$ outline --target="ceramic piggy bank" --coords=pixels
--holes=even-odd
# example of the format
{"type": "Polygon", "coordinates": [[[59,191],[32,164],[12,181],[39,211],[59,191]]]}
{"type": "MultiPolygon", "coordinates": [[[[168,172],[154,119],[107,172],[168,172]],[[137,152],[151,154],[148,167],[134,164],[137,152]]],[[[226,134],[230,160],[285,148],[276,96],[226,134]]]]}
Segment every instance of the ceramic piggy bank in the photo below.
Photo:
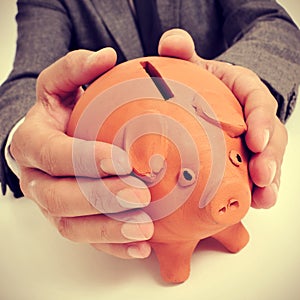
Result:
{"type": "Polygon", "coordinates": [[[138,177],[148,185],[151,195],[151,203],[144,210],[154,221],[154,234],[150,241],[152,247],[159,261],[162,278],[168,282],[177,283],[185,281],[189,277],[191,256],[199,241],[208,237],[216,239],[232,252],[237,252],[247,244],[249,236],[241,221],[249,209],[251,200],[251,183],[248,176],[247,152],[242,139],[246,128],[240,104],[228,88],[218,79],[209,72],[192,63],[174,58],[158,57],[147,57],[137,59],[118,65],[103,75],[90,85],[76,105],[70,119],[68,133],[79,138],[93,141],[97,140],[117,145],[127,151],[133,170],[132,176],[138,177]]]}

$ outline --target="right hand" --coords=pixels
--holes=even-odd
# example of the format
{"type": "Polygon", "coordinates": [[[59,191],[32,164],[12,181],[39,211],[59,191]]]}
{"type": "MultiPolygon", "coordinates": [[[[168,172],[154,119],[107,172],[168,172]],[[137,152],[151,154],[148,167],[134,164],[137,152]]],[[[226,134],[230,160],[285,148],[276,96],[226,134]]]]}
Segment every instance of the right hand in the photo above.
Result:
{"type": "MultiPolygon", "coordinates": [[[[20,185],[25,196],[35,201],[45,215],[57,228],[64,237],[76,242],[89,243],[97,249],[122,258],[144,258],[150,254],[151,249],[147,240],[151,238],[154,228],[149,216],[140,210],[134,210],[127,212],[128,222],[122,222],[103,214],[94,208],[82,193],[74,174],[72,151],[73,139],[65,134],[72,109],[83,91],[81,86],[90,82],[115,65],[116,55],[113,49],[105,48],[97,52],[81,50],[71,52],[44,70],[37,79],[37,100],[26,116],[24,122],[14,134],[10,148],[10,152],[20,167],[20,185]]],[[[118,162],[112,162],[111,154],[113,145],[96,142],[96,160],[98,168],[98,174],[91,174],[90,170],[83,166],[78,175],[85,177],[91,189],[90,197],[96,197],[98,202],[101,201],[106,213],[122,214],[129,209],[146,207],[150,201],[150,194],[145,184],[139,181],[135,188],[128,185],[116,175],[126,176],[132,172],[126,153],[120,148],[118,162]],[[103,180],[113,193],[112,199],[104,197],[100,187],[99,180],[103,180]]],[[[84,162],[85,158],[82,153],[82,157],[75,157],[76,161],[84,162]]],[[[81,143],[89,143],[87,140],[81,143]]]]}
{"type": "Polygon", "coordinates": [[[196,64],[200,67],[204,68],[223,81],[236,97],[243,108],[247,129],[245,136],[246,145],[253,154],[250,158],[249,165],[249,173],[254,186],[252,190],[252,207],[259,208],[271,208],[276,202],[280,183],[281,167],[288,139],[287,130],[276,115],[278,103],[256,73],[244,67],[214,60],[207,60],[202,58],[196,53],[193,39],[186,31],[179,29],[171,29],[163,34],[159,43],[159,54],[162,56],[171,56],[187,60],[196,64]]]}

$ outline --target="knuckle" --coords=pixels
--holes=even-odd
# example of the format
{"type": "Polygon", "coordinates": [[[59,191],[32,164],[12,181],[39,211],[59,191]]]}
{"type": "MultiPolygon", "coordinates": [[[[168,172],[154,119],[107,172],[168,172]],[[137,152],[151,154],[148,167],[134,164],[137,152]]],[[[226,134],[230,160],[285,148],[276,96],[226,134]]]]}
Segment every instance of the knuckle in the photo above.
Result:
{"type": "Polygon", "coordinates": [[[11,143],[9,147],[10,154],[11,154],[14,159],[18,162],[21,161],[24,155],[24,149],[25,149],[29,148],[27,146],[28,140],[23,138],[28,136],[26,126],[23,124],[21,124],[18,128],[13,135],[11,143]]]}
{"type": "Polygon", "coordinates": [[[66,208],[65,210],[64,202],[60,195],[60,194],[55,187],[51,185],[49,186],[43,190],[43,195],[44,199],[43,204],[44,202],[46,207],[45,207],[50,215],[55,216],[63,216],[65,213],[66,208]]]}
{"type": "Polygon", "coordinates": [[[72,67],[74,63],[74,52],[70,52],[66,54],[64,58],[64,69],[67,71],[69,71],[72,67]]]}
{"type": "Polygon", "coordinates": [[[274,96],[271,93],[269,89],[266,89],[266,95],[268,95],[270,96],[266,99],[269,99],[268,104],[267,102],[266,112],[270,114],[274,117],[276,117],[276,115],[278,108],[278,103],[274,96]]]}
{"type": "Polygon", "coordinates": [[[58,175],[55,170],[58,162],[57,159],[56,155],[55,157],[51,144],[52,145],[51,141],[46,142],[48,143],[43,144],[40,150],[40,162],[42,167],[45,172],[51,176],[54,176],[58,175]]]}
{"type": "Polygon", "coordinates": [[[71,66],[74,61],[74,59],[76,51],[72,51],[68,52],[64,57],[64,60],[66,65],[70,64],[71,64],[71,66]]]}
{"type": "Polygon", "coordinates": [[[13,158],[17,161],[19,158],[21,153],[19,148],[18,145],[18,129],[13,136],[11,143],[9,147],[10,154],[11,154],[13,158]]]}
{"type": "Polygon", "coordinates": [[[259,83],[260,81],[259,77],[254,71],[247,68],[243,68],[244,72],[249,76],[256,80],[259,80],[259,83]]]}
{"type": "Polygon", "coordinates": [[[107,212],[106,211],[106,207],[105,202],[106,202],[103,196],[99,190],[99,189],[93,186],[91,186],[91,187],[88,192],[89,192],[88,196],[88,200],[93,204],[95,204],[96,208],[103,213],[107,212]]]}
{"type": "Polygon", "coordinates": [[[95,182],[89,186],[87,193],[87,197],[89,202],[94,205],[97,209],[99,211],[102,213],[113,213],[117,211],[116,208],[116,200],[112,192],[106,187],[104,182],[101,180],[95,182]]]}
{"type": "Polygon", "coordinates": [[[30,198],[32,198],[32,196],[30,192],[29,186],[30,182],[29,184],[27,177],[24,172],[21,172],[19,179],[20,188],[23,193],[25,197],[30,198]]]}
{"type": "Polygon", "coordinates": [[[109,232],[105,226],[102,226],[100,229],[99,238],[102,244],[103,243],[109,243],[110,241],[110,237],[109,232]]]}
{"type": "Polygon", "coordinates": [[[235,69],[239,71],[239,72],[245,76],[246,75],[256,80],[259,79],[258,75],[252,70],[248,68],[241,66],[235,65],[234,68],[237,68],[235,69]]]}
{"type": "Polygon", "coordinates": [[[19,149],[16,144],[15,141],[12,141],[11,145],[9,147],[9,151],[13,158],[17,161],[19,161],[20,155],[21,154],[19,149]]]}
{"type": "Polygon", "coordinates": [[[40,73],[37,78],[37,87],[38,87],[40,86],[42,82],[44,82],[47,77],[47,68],[45,69],[43,69],[40,73]]]}
{"type": "Polygon", "coordinates": [[[63,59],[64,67],[65,71],[68,72],[68,73],[73,71],[74,67],[75,64],[76,66],[79,62],[79,53],[84,52],[83,50],[73,50],[75,51],[71,51],[66,54],[63,59]]]}
{"type": "Polygon", "coordinates": [[[73,151],[72,161],[74,172],[75,174],[80,175],[87,175],[90,177],[95,177],[95,178],[99,177],[98,170],[96,166],[99,165],[94,157],[93,152],[97,153],[98,152],[94,150],[94,143],[89,141],[81,140],[77,139],[75,143],[74,142],[73,147],[72,151],[73,151]]]}
{"type": "Polygon", "coordinates": [[[38,195],[38,182],[35,176],[34,175],[34,169],[21,167],[20,169],[19,176],[19,184],[24,196],[35,201],[38,195]]]}

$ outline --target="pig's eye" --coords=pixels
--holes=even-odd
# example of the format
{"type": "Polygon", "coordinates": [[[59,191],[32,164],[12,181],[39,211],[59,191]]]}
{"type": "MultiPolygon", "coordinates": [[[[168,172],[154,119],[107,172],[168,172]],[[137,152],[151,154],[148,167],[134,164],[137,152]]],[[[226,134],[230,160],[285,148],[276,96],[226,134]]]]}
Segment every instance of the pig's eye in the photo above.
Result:
{"type": "Polygon", "coordinates": [[[183,186],[188,186],[193,184],[195,181],[196,180],[195,175],[193,170],[186,168],[182,168],[184,169],[181,169],[178,180],[179,185],[185,187],[183,186]]]}
{"type": "Polygon", "coordinates": [[[239,166],[241,165],[243,161],[242,157],[237,151],[233,150],[231,150],[229,154],[229,157],[231,161],[235,166],[239,166]]]}

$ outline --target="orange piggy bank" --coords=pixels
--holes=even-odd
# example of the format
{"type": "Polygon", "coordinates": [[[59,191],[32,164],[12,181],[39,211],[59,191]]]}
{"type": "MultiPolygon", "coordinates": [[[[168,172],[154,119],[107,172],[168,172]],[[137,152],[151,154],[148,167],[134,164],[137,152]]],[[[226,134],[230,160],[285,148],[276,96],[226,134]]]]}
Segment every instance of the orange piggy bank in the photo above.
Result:
{"type": "Polygon", "coordinates": [[[177,283],[185,281],[189,277],[191,256],[199,241],[208,237],[212,237],[220,242],[231,252],[237,252],[247,244],[249,236],[241,221],[249,209],[251,200],[251,182],[248,175],[248,162],[247,151],[243,141],[243,136],[246,130],[242,109],[238,101],[227,87],[211,73],[192,63],[174,58],[158,57],[145,57],[126,62],[113,68],[90,85],[76,105],[71,116],[68,128],[68,134],[79,138],[93,141],[97,140],[117,145],[127,151],[133,170],[133,175],[147,183],[151,194],[151,203],[144,210],[153,219],[155,231],[150,243],[159,261],[162,278],[167,282],[177,283]]]}

